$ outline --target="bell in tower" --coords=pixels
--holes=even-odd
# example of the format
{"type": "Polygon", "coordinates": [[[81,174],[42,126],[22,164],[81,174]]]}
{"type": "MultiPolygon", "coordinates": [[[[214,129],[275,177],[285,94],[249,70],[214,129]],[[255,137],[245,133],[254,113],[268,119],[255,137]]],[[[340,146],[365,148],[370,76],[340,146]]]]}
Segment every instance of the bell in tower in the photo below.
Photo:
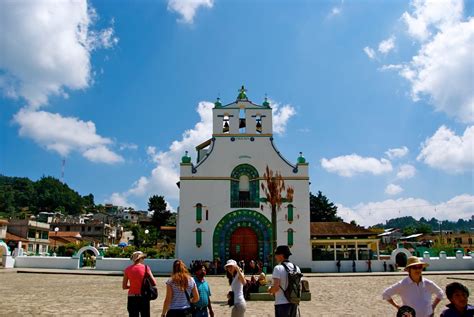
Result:
{"type": "Polygon", "coordinates": [[[262,127],[261,118],[257,118],[256,121],[256,132],[258,133],[262,133],[262,127]]]}
{"type": "Polygon", "coordinates": [[[223,133],[228,133],[230,129],[229,126],[229,119],[230,118],[226,117],[224,119],[223,129],[223,133]]]}

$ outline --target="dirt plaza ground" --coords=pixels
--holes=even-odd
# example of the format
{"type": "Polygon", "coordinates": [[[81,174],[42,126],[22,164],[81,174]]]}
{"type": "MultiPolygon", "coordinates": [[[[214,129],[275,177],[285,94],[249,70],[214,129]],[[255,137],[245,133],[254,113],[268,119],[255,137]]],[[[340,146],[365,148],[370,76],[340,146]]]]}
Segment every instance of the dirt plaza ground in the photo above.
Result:
{"type": "MultiPolygon", "coordinates": [[[[121,290],[121,276],[109,276],[62,274],[16,273],[16,271],[0,270],[0,297],[2,301],[0,308],[0,316],[127,316],[126,306],[127,296],[126,291],[121,290]]],[[[312,300],[308,302],[302,302],[300,306],[302,316],[395,316],[395,309],[381,299],[381,292],[389,285],[401,279],[404,275],[377,275],[351,274],[341,275],[331,274],[325,275],[307,274],[312,294],[312,300]]],[[[225,297],[229,287],[225,278],[221,276],[208,276],[207,279],[211,287],[213,305],[216,317],[225,316],[230,316],[230,310],[225,303],[225,297]]],[[[454,281],[458,281],[466,285],[470,290],[474,290],[474,275],[468,274],[457,274],[453,275],[446,273],[442,275],[432,275],[426,276],[444,289],[447,284],[454,281]]],[[[260,317],[273,316],[273,302],[248,302],[246,316],[256,316],[260,317]]],[[[166,277],[158,277],[159,293],[159,298],[151,304],[152,316],[160,316],[164,297],[166,277]]],[[[435,316],[439,315],[447,300],[445,299],[437,308],[435,316]]]]}

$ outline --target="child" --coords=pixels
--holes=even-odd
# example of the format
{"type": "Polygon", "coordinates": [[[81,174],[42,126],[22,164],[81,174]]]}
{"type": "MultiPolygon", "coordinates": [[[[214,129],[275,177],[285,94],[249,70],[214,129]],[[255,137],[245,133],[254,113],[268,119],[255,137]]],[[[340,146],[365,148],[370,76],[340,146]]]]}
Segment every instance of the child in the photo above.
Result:
{"type": "Polygon", "coordinates": [[[412,307],[408,306],[405,305],[400,307],[397,313],[397,317],[416,317],[416,313],[414,309],[412,307]]]}
{"type": "Polygon", "coordinates": [[[451,303],[445,306],[449,307],[442,312],[441,317],[455,317],[474,316],[474,306],[468,304],[469,290],[462,284],[457,282],[453,282],[446,286],[446,294],[450,302],[451,303]]]}

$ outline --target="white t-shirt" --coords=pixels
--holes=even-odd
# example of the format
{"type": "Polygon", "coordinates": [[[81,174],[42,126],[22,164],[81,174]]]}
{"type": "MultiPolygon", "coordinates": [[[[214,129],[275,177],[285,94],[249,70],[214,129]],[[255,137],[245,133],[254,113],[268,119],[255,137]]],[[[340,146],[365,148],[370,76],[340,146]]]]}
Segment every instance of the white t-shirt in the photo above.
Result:
{"type": "MultiPolygon", "coordinates": [[[[288,274],[286,271],[285,267],[280,264],[276,266],[275,267],[272,274],[272,279],[279,279],[280,281],[280,286],[279,290],[275,293],[275,305],[286,304],[290,302],[286,299],[286,298],[283,291],[287,288],[288,280],[288,274]]],[[[290,271],[291,272],[293,271],[295,266],[293,263],[289,262],[284,262],[290,271]]],[[[298,266],[296,266],[297,273],[301,271],[300,270],[298,266]]]]}
{"type": "Polygon", "coordinates": [[[231,284],[231,288],[234,293],[234,304],[246,302],[245,301],[245,300],[243,292],[243,285],[239,279],[239,275],[237,274],[236,274],[231,284]]]}

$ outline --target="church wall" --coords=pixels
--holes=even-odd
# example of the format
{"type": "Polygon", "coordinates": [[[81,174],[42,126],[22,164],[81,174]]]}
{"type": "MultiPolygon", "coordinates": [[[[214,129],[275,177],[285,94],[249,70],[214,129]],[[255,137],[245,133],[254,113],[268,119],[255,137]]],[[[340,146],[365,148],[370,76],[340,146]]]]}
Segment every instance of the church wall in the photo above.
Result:
{"type": "MultiPolygon", "coordinates": [[[[263,177],[264,172],[267,165],[274,171],[278,171],[285,177],[300,179],[286,179],[286,184],[290,185],[295,189],[294,204],[294,220],[291,225],[284,219],[287,212],[286,203],[278,213],[278,244],[287,244],[287,232],[289,228],[294,229],[294,245],[292,249],[292,258],[302,266],[310,266],[311,250],[309,239],[309,183],[306,165],[300,165],[297,173],[293,173],[293,167],[284,162],[276,152],[271,144],[269,137],[254,137],[254,141],[251,141],[249,136],[241,136],[235,136],[235,141],[231,142],[230,137],[216,137],[213,150],[210,154],[196,169],[196,173],[192,173],[190,165],[181,165],[180,208],[178,230],[180,237],[178,241],[178,257],[182,258],[187,263],[193,259],[213,259],[213,239],[214,229],[218,222],[228,213],[237,209],[230,207],[230,176],[234,168],[241,164],[250,164],[258,170],[259,177],[263,177]],[[202,247],[196,248],[195,233],[197,228],[202,228],[202,247]],[[196,210],[195,205],[201,202],[203,219],[200,224],[196,223],[196,210]],[[205,220],[206,209],[209,210],[209,220],[205,220]],[[189,180],[190,177],[197,178],[209,178],[211,179],[189,180]]],[[[264,204],[263,211],[258,208],[245,208],[260,211],[271,221],[271,212],[269,207],[264,204]]],[[[264,197],[262,192],[259,197],[264,197]]]]}

